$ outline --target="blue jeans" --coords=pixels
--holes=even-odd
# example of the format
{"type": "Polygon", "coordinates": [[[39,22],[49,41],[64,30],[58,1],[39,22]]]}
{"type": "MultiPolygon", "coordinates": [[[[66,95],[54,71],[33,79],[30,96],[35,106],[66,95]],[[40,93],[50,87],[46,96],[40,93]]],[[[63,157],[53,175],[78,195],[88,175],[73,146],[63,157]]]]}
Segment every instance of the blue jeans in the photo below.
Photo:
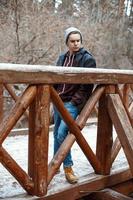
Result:
{"type": "MultiPolygon", "coordinates": [[[[60,114],[54,106],[54,125],[55,123],[54,132],[54,156],[55,154],[58,150],[60,146],[61,145],[68,134],[69,129],[68,128],[66,124],[61,117],[60,114]]],[[[64,104],[65,108],[69,111],[70,115],[74,118],[72,119],[76,119],[77,115],[78,115],[78,111],[77,107],[70,102],[65,102],[64,104]]],[[[63,162],[64,167],[68,167],[73,165],[72,157],[71,154],[71,150],[70,150],[67,155],[63,162]]]]}

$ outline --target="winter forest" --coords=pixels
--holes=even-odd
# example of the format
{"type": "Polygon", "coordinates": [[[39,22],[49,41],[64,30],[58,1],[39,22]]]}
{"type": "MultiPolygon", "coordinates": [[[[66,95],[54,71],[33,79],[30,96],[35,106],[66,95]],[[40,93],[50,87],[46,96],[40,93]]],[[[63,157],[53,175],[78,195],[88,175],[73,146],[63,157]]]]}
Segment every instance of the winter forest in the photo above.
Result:
{"type": "Polygon", "coordinates": [[[1,43],[0,48],[0,62],[9,63],[34,64],[49,65],[54,65],[59,54],[65,50],[64,37],[64,30],[70,26],[74,26],[80,29],[83,35],[83,45],[95,56],[97,63],[97,67],[108,68],[112,68],[133,69],[133,0],[27,0],[0,0],[0,39],[1,43]]]}
{"type": "MultiPolygon", "coordinates": [[[[11,84],[6,80],[7,70],[3,75],[5,82],[1,78],[2,82],[0,90],[1,106],[1,133],[0,154],[1,158],[0,167],[0,199],[4,199],[11,200],[18,199],[18,195],[24,199],[28,199],[27,194],[27,188],[30,187],[33,195],[39,196],[39,183],[46,177],[45,189],[48,189],[48,193],[42,190],[43,195],[47,194],[49,195],[60,191],[66,187],[71,187],[67,182],[64,175],[64,169],[58,164],[62,155],[68,152],[69,148],[73,145],[75,167],[75,171],[82,186],[82,181],[88,181],[88,173],[93,173],[97,167],[101,175],[111,176],[94,183],[100,191],[99,184],[101,189],[121,183],[126,192],[124,183],[133,179],[126,176],[124,171],[117,175],[110,175],[110,169],[114,173],[116,165],[119,165],[123,171],[125,166],[131,167],[133,176],[133,159],[130,161],[133,151],[132,129],[133,107],[133,75],[132,71],[125,73],[125,70],[133,70],[133,0],[0,0],[0,63],[7,63],[12,67],[10,63],[17,64],[38,65],[47,70],[49,65],[55,66],[58,56],[67,49],[64,39],[64,30],[71,26],[77,27],[81,31],[83,38],[83,46],[95,57],[99,74],[102,74],[101,70],[110,71],[104,69],[123,69],[114,71],[124,71],[123,82],[118,82],[116,74],[113,78],[111,72],[104,85],[93,85],[96,86],[91,99],[85,108],[79,121],[73,122],[62,108],[62,102],[54,90],[41,82],[39,77],[38,82],[34,82],[31,71],[27,77],[28,82],[16,82],[11,80],[11,84]],[[76,127],[71,132],[67,147],[63,146],[58,155],[59,159],[55,156],[58,165],[53,165],[51,160],[53,157],[53,131],[54,123],[52,102],[58,110],[60,106],[65,118],[67,122],[70,120],[70,125],[76,127]],[[61,169],[60,174],[55,174],[56,167],[61,169]],[[110,177],[115,177],[111,180],[120,179],[115,182],[110,184],[110,177]],[[93,166],[89,159],[91,156],[91,160],[96,161],[93,166]],[[74,134],[73,131],[78,133],[78,141],[74,134]],[[104,140],[107,132],[108,134],[107,140],[104,140]],[[118,125],[118,132],[114,127],[118,125]],[[86,151],[90,156],[86,158],[86,151]],[[13,161],[14,158],[20,167],[13,161]],[[28,77],[32,77],[31,83],[28,77]],[[83,138],[80,130],[83,130],[83,138]],[[9,156],[6,152],[4,148],[9,152],[9,156]],[[85,145],[90,143],[90,147],[85,145]],[[101,159],[106,154],[105,159],[101,159]],[[8,163],[4,166],[3,162],[8,163]],[[8,137],[11,131],[11,137],[8,137]],[[116,78],[117,82],[113,82],[116,78]],[[81,140],[81,144],[77,143],[81,140]],[[88,115],[91,119],[88,120],[88,115]],[[49,167],[46,166],[50,163],[49,167]],[[104,148],[101,148],[102,144],[104,148]],[[110,77],[111,83],[109,82],[110,77]]],[[[93,187],[83,191],[78,188],[74,191],[81,197],[94,192],[93,187]]],[[[79,72],[80,83],[83,84],[85,79],[79,72]]],[[[57,81],[59,76],[55,76],[54,83],[57,81]]],[[[22,69],[15,65],[18,71],[22,69]]],[[[15,77],[20,78],[15,71],[15,77]]],[[[9,70],[8,77],[12,77],[9,70]]],[[[50,86],[54,82],[47,82],[50,86]]],[[[51,78],[51,74],[46,75],[51,78]]],[[[63,81],[65,76],[61,76],[63,81]]],[[[29,200],[35,198],[29,197],[29,200]]],[[[70,78],[72,74],[68,74],[70,78]]],[[[91,179],[95,179],[95,175],[91,179]]],[[[70,191],[69,197],[72,195],[70,191]]],[[[37,66],[31,66],[32,68],[37,66]]]]}

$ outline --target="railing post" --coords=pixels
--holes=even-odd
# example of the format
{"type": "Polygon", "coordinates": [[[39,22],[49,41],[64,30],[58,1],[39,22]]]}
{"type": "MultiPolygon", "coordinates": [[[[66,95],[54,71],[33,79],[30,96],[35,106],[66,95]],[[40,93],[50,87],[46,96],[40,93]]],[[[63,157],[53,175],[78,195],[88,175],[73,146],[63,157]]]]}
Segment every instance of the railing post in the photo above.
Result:
{"type": "Polygon", "coordinates": [[[107,86],[106,89],[105,93],[102,95],[99,101],[98,121],[97,132],[97,144],[96,153],[98,158],[101,163],[101,174],[105,175],[110,173],[111,165],[111,152],[113,140],[112,135],[112,122],[108,112],[107,103],[107,94],[110,93],[114,93],[115,91],[115,87],[113,86],[107,86]]]}
{"type": "Polygon", "coordinates": [[[129,84],[125,84],[123,88],[123,98],[124,104],[128,109],[129,103],[129,95],[130,85],[129,84]]]}
{"type": "Polygon", "coordinates": [[[37,88],[37,93],[36,97],[29,110],[29,153],[28,168],[29,174],[33,180],[34,184],[34,189],[33,194],[37,196],[42,196],[46,194],[47,192],[47,184],[48,164],[48,145],[49,125],[49,119],[50,97],[49,86],[45,85],[38,85],[37,88]]]}

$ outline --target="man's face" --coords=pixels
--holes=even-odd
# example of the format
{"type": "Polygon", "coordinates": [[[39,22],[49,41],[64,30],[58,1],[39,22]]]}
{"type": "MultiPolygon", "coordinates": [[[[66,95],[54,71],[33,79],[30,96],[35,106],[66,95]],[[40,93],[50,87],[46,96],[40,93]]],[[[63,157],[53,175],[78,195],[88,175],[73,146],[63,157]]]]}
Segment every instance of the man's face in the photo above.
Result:
{"type": "Polygon", "coordinates": [[[67,45],[71,55],[73,53],[78,51],[79,51],[79,50],[81,46],[81,39],[80,34],[76,33],[72,33],[72,35],[71,33],[68,39],[67,44],[67,45]]]}

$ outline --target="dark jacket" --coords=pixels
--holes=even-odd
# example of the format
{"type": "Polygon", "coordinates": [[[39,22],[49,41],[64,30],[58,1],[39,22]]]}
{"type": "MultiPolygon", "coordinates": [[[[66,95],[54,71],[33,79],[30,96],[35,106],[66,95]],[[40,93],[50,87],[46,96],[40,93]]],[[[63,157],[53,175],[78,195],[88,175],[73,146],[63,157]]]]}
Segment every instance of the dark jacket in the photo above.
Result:
{"type": "MultiPolygon", "coordinates": [[[[71,101],[74,105],[78,106],[79,110],[80,111],[91,94],[93,89],[93,84],[57,84],[55,87],[55,88],[63,101],[63,102],[67,102],[71,101]]],[[[81,48],[75,55],[72,66],[75,67],[81,67],[92,68],[96,68],[96,64],[95,60],[91,54],[83,48],[81,48]]],[[[58,60],[57,62],[57,66],[63,66],[65,60],[68,55],[68,51],[67,53],[61,55],[58,60]]]]}

